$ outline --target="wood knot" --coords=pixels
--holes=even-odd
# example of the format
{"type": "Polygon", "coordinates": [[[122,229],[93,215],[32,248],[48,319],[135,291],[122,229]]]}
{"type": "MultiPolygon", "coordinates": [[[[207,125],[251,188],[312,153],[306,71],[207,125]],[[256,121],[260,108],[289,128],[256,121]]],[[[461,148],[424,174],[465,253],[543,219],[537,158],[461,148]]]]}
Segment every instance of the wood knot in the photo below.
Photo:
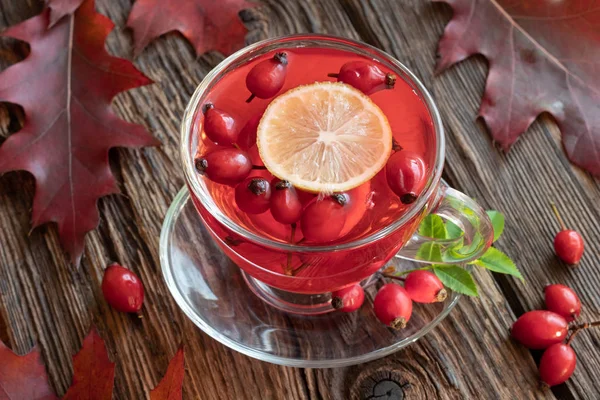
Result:
{"type": "Polygon", "coordinates": [[[405,399],[405,392],[410,386],[398,371],[393,370],[389,367],[384,367],[374,370],[367,374],[359,374],[356,381],[353,385],[350,392],[352,399],[361,400],[401,400],[405,399]]]}

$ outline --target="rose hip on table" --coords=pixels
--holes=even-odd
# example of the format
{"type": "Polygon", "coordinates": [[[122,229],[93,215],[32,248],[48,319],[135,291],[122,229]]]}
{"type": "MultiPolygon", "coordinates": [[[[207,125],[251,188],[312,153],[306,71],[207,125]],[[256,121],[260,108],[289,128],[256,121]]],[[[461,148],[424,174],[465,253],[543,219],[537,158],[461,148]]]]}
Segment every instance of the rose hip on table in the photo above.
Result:
{"type": "Polygon", "coordinates": [[[554,284],[552,285],[548,285],[544,288],[544,292],[546,308],[550,311],[552,311],[564,317],[569,323],[577,318],[578,318],[581,312],[581,303],[578,296],[572,289],[567,286],[559,284],[554,284]]]}
{"type": "Polygon", "coordinates": [[[388,283],[380,288],[374,299],[373,306],[375,314],[382,323],[394,329],[404,329],[411,318],[413,307],[412,301],[406,290],[401,286],[395,283],[388,283]]]}
{"type": "Polygon", "coordinates": [[[567,229],[559,213],[557,208],[554,203],[551,203],[553,211],[561,227],[561,231],[557,233],[554,239],[554,248],[557,256],[566,263],[574,267],[577,266],[584,252],[584,242],[582,237],[576,230],[567,229]]]}
{"type": "Polygon", "coordinates": [[[355,311],[361,307],[364,301],[365,294],[363,288],[359,284],[355,284],[331,293],[332,299],[331,303],[333,308],[338,311],[345,312],[351,312],[355,311]]]}
{"type": "Polygon", "coordinates": [[[406,277],[404,283],[404,287],[412,300],[419,303],[430,303],[441,302],[445,300],[447,296],[447,292],[439,278],[432,271],[421,270],[410,272],[406,277]]]}
{"type": "Polygon", "coordinates": [[[144,287],[138,276],[130,270],[114,262],[105,269],[101,287],[104,297],[109,304],[118,311],[126,313],[140,313],[144,299],[144,287]]]}
{"type": "Polygon", "coordinates": [[[593,327],[600,326],[600,321],[579,324],[569,327],[567,322],[579,316],[581,309],[581,303],[575,292],[565,285],[556,284],[547,286],[544,290],[546,306],[549,311],[543,310],[536,310],[525,313],[512,325],[511,336],[530,349],[545,349],[539,364],[539,372],[541,381],[548,386],[553,386],[563,383],[571,377],[575,370],[577,357],[571,346],[573,339],[583,331],[593,327]]]}

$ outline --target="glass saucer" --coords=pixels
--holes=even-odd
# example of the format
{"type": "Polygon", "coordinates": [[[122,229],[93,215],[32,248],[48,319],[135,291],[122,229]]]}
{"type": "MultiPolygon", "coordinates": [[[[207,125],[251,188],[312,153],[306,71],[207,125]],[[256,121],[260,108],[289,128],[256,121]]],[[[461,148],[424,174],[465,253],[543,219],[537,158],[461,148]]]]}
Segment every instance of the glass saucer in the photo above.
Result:
{"type": "MultiPolygon", "coordinates": [[[[334,312],[318,315],[302,315],[285,312],[266,304],[252,292],[247,283],[254,280],[240,270],[215,244],[191,201],[187,188],[183,188],[176,196],[166,215],[160,238],[160,258],[164,278],[172,295],[183,312],[204,332],[227,347],[257,359],[281,365],[311,368],[340,367],[362,363],[386,356],[414,342],[427,333],[443,320],[456,304],[460,296],[450,291],[446,302],[427,305],[414,304],[413,314],[406,328],[400,331],[395,331],[381,324],[373,314],[372,301],[378,284],[369,286],[366,290],[365,304],[358,311],[351,313],[334,312]]],[[[418,268],[418,264],[396,258],[392,262],[398,270],[418,268]]]]}

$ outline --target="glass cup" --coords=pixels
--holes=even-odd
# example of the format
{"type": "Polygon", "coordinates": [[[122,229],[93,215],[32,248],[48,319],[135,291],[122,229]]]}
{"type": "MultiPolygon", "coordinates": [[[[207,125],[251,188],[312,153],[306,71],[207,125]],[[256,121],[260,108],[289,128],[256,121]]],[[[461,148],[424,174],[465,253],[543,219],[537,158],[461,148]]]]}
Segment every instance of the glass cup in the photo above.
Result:
{"type": "Polygon", "coordinates": [[[470,198],[448,186],[441,178],[444,161],[445,143],[443,127],[439,113],[430,95],[422,84],[406,67],[389,55],[371,46],[344,38],[311,34],[290,36],[266,40],[247,47],[228,57],[210,72],[199,85],[187,106],[182,123],[180,151],[187,185],[194,204],[202,220],[215,241],[228,257],[242,269],[246,281],[254,293],[268,303],[285,311],[306,314],[318,314],[331,311],[331,292],[358,282],[368,283],[370,277],[382,268],[394,257],[428,263],[445,264],[462,264],[478,258],[487,250],[493,240],[493,229],[485,211],[470,198]],[[226,79],[227,75],[257,57],[276,50],[312,47],[347,51],[377,60],[410,85],[427,107],[432,120],[435,139],[430,142],[435,159],[430,168],[426,186],[417,200],[407,208],[405,212],[382,228],[356,240],[326,245],[308,245],[283,242],[250,230],[235,221],[220,209],[208,188],[206,178],[197,173],[194,162],[199,139],[197,118],[209,92],[219,80],[226,79]],[[462,237],[451,239],[439,239],[424,237],[417,233],[419,225],[428,214],[435,214],[458,225],[465,233],[462,237]],[[297,273],[281,272],[282,264],[295,265],[297,273]]]}

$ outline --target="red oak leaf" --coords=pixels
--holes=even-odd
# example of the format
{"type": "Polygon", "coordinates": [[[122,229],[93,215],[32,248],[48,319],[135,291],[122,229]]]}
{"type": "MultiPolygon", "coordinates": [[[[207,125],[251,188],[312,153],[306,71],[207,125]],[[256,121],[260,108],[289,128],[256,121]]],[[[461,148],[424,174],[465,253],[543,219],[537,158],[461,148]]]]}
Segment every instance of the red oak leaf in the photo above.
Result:
{"type": "Polygon", "coordinates": [[[64,16],[70,14],[74,13],[77,8],[82,4],[84,0],[47,0],[47,6],[51,9],[50,20],[50,26],[52,26],[59,20],[64,16]]]}
{"type": "Polygon", "coordinates": [[[239,11],[254,5],[244,0],[136,0],[128,18],[127,26],[133,29],[134,43],[134,54],[139,54],[148,43],[155,38],[170,31],[179,31],[191,42],[198,55],[210,50],[216,50],[226,55],[230,54],[243,46],[245,35],[247,31],[237,15],[239,11]]]}
{"type": "Polygon", "coordinates": [[[73,367],[74,371],[72,384],[63,398],[63,400],[111,400],[112,396],[114,379],[115,365],[109,359],[104,342],[93,327],[83,343],[82,348],[73,358],[73,367]]]}
{"type": "Polygon", "coordinates": [[[183,347],[180,347],[175,355],[171,360],[163,378],[159,383],[150,393],[150,400],[180,400],[182,397],[182,388],[184,377],[184,354],[183,347]]]}
{"type": "Polygon", "coordinates": [[[15,170],[27,170],[36,178],[36,193],[33,206],[32,223],[35,227],[47,222],[57,222],[62,245],[70,253],[73,263],[78,264],[83,250],[85,234],[96,227],[99,221],[97,201],[100,197],[117,192],[118,188],[108,163],[108,152],[111,147],[135,147],[158,144],[142,126],[123,121],[113,113],[110,106],[112,98],[121,91],[151,83],[131,62],[110,56],[104,48],[105,39],[114,26],[109,19],[95,12],[93,0],[86,0],[75,13],[60,19],[53,28],[48,29],[48,9],[39,15],[7,29],[3,34],[28,42],[32,50],[25,60],[10,67],[0,73],[0,100],[21,105],[25,109],[26,118],[23,128],[8,138],[0,148],[0,173],[15,170]]]}
{"type": "Polygon", "coordinates": [[[563,144],[571,161],[595,175],[600,175],[600,9],[595,0],[574,0],[566,1],[544,0],[517,1],[512,0],[434,0],[449,3],[455,12],[453,18],[447,26],[439,44],[440,59],[437,68],[438,72],[474,54],[481,53],[489,60],[489,73],[479,113],[485,120],[495,140],[507,150],[528,127],[541,112],[548,112],[554,116],[563,134],[563,144]]]}
{"type": "Polygon", "coordinates": [[[35,347],[28,355],[20,356],[16,355],[0,341],[0,400],[20,400],[24,399],[37,400],[44,400],[57,399],[49,386],[45,369],[42,363],[40,354],[35,347]]]}

